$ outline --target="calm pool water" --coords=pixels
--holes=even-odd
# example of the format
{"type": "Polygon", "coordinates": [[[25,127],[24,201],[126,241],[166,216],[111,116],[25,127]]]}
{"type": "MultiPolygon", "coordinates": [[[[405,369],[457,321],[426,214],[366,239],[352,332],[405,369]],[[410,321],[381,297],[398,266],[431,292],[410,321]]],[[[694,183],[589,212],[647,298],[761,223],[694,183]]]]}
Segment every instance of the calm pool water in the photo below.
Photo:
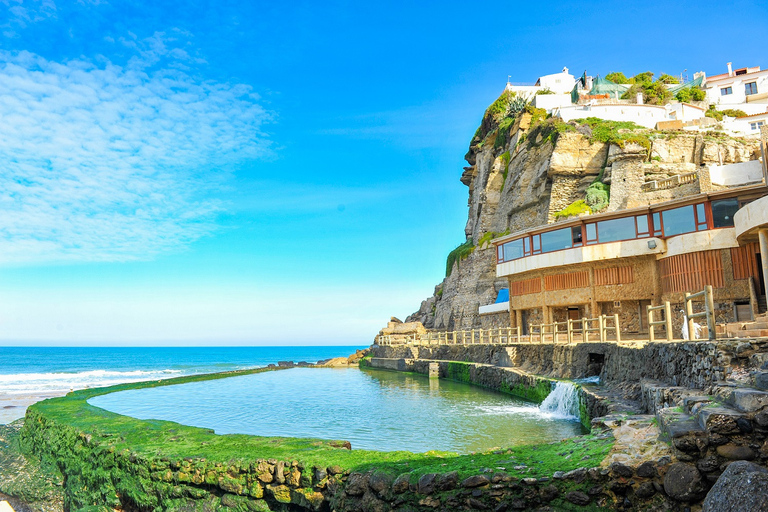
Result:
{"type": "Polygon", "coordinates": [[[121,414],[143,419],[162,419],[215,430],[219,434],[238,433],[265,436],[283,436],[349,440],[353,448],[383,450],[406,450],[416,452],[439,450],[462,452],[555,441],[583,433],[578,421],[556,418],[538,411],[538,406],[498,393],[467,385],[396,372],[350,369],[306,369],[298,368],[218,380],[119,392],[92,398],[90,404],[121,414]]]}

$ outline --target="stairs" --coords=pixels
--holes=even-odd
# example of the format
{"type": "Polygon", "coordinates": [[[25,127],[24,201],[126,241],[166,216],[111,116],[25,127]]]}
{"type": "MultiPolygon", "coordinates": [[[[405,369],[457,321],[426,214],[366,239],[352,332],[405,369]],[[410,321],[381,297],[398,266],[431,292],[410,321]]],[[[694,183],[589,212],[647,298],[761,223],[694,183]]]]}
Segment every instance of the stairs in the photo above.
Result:
{"type": "Polygon", "coordinates": [[[712,390],[714,394],[706,396],[699,390],[668,386],[658,381],[643,381],[641,385],[644,400],[651,411],[655,410],[657,421],[663,436],[669,440],[674,454],[680,461],[697,462],[699,469],[710,479],[716,479],[720,465],[731,460],[753,460],[758,454],[749,446],[758,440],[752,436],[768,419],[768,391],[721,382],[712,390]]]}
{"type": "Polygon", "coordinates": [[[768,313],[764,313],[756,317],[754,321],[750,322],[738,322],[719,324],[715,327],[718,337],[735,338],[747,338],[768,337],[768,313]]]}

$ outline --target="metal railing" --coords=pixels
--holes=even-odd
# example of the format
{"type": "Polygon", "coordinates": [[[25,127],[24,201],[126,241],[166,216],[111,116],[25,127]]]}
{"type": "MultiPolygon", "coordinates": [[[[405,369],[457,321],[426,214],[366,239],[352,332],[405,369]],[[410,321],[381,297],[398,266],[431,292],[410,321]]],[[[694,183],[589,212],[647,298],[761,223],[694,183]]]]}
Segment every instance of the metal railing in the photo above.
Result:
{"type": "Polygon", "coordinates": [[[696,293],[685,293],[685,313],[687,318],[688,328],[688,332],[690,340],[703,339],[697,337],[695,332],[694,319],[705,317],[707,322],[708,340],[716,340],[714,308],[713,289],[712,285],[706,285],[704,290],[696,293]],[[694,314],[692,302],[697,299],[702,299],[704,303],[704,310],[694,314]]]}

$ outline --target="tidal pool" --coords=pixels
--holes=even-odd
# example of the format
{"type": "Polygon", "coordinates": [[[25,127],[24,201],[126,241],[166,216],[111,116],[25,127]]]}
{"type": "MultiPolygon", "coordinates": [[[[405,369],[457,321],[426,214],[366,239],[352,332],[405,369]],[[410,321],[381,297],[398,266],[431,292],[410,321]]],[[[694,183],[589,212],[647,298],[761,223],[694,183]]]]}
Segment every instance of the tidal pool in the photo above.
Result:
{"type": "Polygon", "coordinates": [[[404,373],[375,370],[298,368],[216,380],[118,392],[91,398],[89,404],[117,413],[141,419],[158,419],[212,429],[218,434],[240,434],[349,440],[354,449],[425,451],[432,450],[464,452],[519,445],[551,442],[583,433],[581,424],[573,418],[559,418],[539,411],[538,406],[503,394],[464,384],[404,373]]]}

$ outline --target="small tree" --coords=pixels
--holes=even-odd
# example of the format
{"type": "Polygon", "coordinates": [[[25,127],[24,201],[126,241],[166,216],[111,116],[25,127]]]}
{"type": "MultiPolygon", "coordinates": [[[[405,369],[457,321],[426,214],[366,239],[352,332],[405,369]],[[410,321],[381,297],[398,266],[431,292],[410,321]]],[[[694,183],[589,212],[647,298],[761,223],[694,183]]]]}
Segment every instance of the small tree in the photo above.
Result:
{"type": "Polygon", "coordinates": [[[629,84],[630,82],[628,78],[621,72],[611,72],[606,75],[605,78],[610,81],[617,84],[629,84]]]}

